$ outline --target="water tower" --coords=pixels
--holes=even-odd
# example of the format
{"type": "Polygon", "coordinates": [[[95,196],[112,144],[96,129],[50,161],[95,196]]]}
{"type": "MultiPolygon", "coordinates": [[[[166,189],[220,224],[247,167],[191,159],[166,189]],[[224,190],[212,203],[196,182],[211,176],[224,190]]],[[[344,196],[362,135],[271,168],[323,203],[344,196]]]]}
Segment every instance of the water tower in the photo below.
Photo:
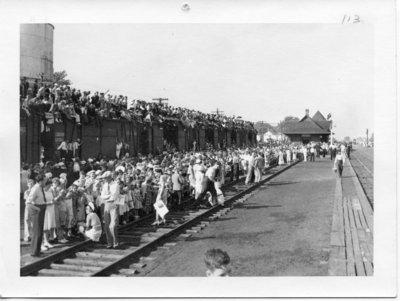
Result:
{"type": "Polygon", "coordinates": [[[32,82],[36,79],[45,82],[51,82],[53,79],[53,39],[54,25],[47,23],[43,24],[20,24],[20,77],[26,77],[29,82],[32,82]]]}

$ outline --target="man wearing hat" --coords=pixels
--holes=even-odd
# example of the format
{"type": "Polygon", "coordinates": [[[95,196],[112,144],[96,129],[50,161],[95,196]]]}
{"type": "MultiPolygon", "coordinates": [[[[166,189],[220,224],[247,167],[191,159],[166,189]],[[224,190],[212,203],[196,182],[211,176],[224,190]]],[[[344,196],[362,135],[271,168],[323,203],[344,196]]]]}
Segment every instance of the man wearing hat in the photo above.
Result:
{"type": "Polygon", "coordinates": [[[31,246],[31,256],[36,257],[40,256],[43,233],[45,215],[46,207],[46,202],[47,202],[44,191],[44,187],[46,182],[50,180],[43,175],[38,175],[36,178],[36,184],[33,186],[26,203],[33,217],[32,237],[31,246]]]}
{"type": "Polygon", "coordinates": [[[105,204],[104,209],[104,215],[105,229],[107,240],[107,249],[115,248],[119,248],[119,243],[117,231],[117,227],[119,223],[119,218],[118,205],[115,203],[119,197],[120,193],[120,187],[116,181],[113,181],[112,175],[110,171],[106,171],[101,177],[104,181],[101,190],[101,196],[102,200],[105,204]]]}

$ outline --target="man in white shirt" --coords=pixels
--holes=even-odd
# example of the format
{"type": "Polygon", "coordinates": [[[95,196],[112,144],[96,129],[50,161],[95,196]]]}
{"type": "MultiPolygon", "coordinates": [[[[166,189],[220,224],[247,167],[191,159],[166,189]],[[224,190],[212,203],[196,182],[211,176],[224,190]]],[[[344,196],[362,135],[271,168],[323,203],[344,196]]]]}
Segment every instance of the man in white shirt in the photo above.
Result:
{"type": "Polygon", "coordinates": [[[315,162],[315,153],[316,151],[315,146],[313,143],[310,148],[310,160],[311,162],[315,162]]]}
{"type": "Polygon", "coordinates": [[[118,200],[120,193],[120,188],[119,184],[115,181],[113,181],[112,175],[110,171],[106,171],[101,177],[104,181],[101,191],[101,200],[105,203],[104,210],[104,215],[105,229],[107,240],[107,249],[115,248],[119,248],[119,243],[117,229],[119,222],[119,210],[118,206],[115,202],[118,200]]]}
{"type": "Polygon", "coordinates": [[[215,204],[217,200],[217,193],[215,187],[215,183],[217,175],[220,169],[221,163],[222,162],[217,161],[213,158],[210,163],[211,163],[211,165],[207,170],[205,175],[206,179],[206,187],[204,191],[199,195],[196,201],[193,205],[197,205],[197,203],[201,202],[207,192],[210,192],[212,196],[212,203],[215,204]]]}

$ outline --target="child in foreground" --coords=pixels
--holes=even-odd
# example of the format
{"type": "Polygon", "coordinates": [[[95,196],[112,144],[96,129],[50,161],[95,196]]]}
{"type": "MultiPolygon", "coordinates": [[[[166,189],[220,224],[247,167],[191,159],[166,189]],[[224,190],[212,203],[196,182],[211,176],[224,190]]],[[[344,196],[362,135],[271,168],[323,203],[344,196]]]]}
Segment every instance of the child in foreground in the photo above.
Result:
{"type": "Polygon", "coordinates": [[[228,266],[230,262],[230,258],[228,254],[224,251],[220,249],[209,249],[205,254],[205,258],[204,258],[207,269],[206,273],[207,277],[229,277],[230,269],[228,266]]]}

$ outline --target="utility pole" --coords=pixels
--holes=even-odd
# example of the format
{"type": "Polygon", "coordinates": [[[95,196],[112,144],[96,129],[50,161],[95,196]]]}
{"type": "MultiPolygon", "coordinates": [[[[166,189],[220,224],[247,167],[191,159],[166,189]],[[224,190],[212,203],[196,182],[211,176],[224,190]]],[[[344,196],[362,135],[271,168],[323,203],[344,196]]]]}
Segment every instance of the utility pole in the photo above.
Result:
{"type": "Polygon", "coordinates": [[[161,105],[164,101],[166,102],[170,99],[166,98],[154,98],[151,100],[155,101],[159,101],[157,102],[161,105]]]}
{"type": "Polygon", "coordinates": [[[368,129],[367,127],[366,134],[366,140],[367,144],[366,142],[366,147],[368,147],[368,142],[369,144],[368,137],[368,129]]]}
{"type": "Polygon", "coordinates": [[[216,111],[211,112],[214,114],[215,112],[218,116],[219,115],[223,113],[225,112],[221,111],[217,108],[216,111]]]}

